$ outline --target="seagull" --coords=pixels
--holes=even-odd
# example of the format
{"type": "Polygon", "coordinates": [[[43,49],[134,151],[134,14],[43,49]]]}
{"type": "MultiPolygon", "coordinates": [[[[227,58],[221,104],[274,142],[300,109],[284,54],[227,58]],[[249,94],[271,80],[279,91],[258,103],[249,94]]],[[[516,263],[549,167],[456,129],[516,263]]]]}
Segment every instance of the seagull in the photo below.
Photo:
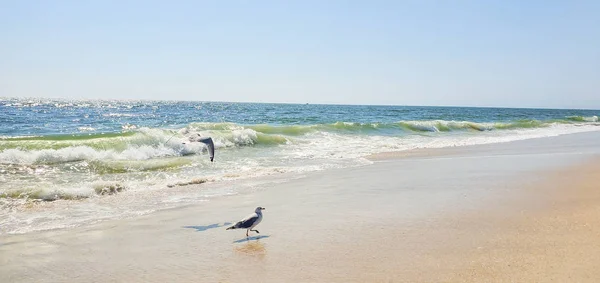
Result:
{"type": "MultiPolygon", "coordinates": [[[[197,132],[196,136],[191,136],[187,139],[191,142],[199,142],[203,143],[207,146],[209,154],[210,160],[212,163],[214,159],[214,143],[211,137],[204,137],[204,138],[198,133],[197,132]]],[[[187,144],[184,141],[183,144],[187,144]]]]}
{"type": "Polygon", "coordinates": [[[262,207],[257,207],[254,213],[250,215],[238,222],[234,225],[226,229],[226,230],[235,229],[247,229],[246,236],[249,237],[248,233],[249,231],[253,231],[257,233],[260,231],[256,230],[251,230],[261,222],[263,217],[262,213],[263,212],[261,211],[266,209],[262,207]]]}

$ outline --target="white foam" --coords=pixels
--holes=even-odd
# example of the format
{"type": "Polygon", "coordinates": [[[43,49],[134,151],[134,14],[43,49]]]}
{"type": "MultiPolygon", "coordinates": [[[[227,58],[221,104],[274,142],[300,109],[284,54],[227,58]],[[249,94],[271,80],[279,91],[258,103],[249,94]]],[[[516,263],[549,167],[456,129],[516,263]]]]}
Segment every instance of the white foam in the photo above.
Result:
{"type": "Polygon", "coordinates": [[[111,160],[148,160],[154,158],[159,158],[175,156],[179,156],[192,153],[200,153],[204,147],[197,145],[186,146],[178,144],[175,148],[164,145],[155,146],[145,145],[131,145],[123,151],[107,150],[99,150],[86,146],[77,146],[59,149],[26,150],[14,149],[6,149],[0,153],[0,164],[52,164],[78,161],[111,160]]]}
{"type": "Polygon", "coordinates": [[[78,127],[78,129],[80,132],[84,132],[95,131],[96,129],[92,127],[78,127]]]}
{"type": "Polygon", "coordinates": [[[135,117],[139,116],[138,114],[124,113],[106,113],[108,114],[104,114],[101,116],[108,117],[135,117]]]}
{"type": "Polygon", "coordinates": [[[380,152],[399,151],[421,148],[438,148],[507,142],[527,139],[548,137],[583,132],[600,130],[600,126],[594,125],[584,125],[578,126],[559,124],[554,124],[548,127],[542,128],[480,132],[474,134],[464,133],[456,134],[450,133],[427,136],[414,135],[401,137],[379,136],[355,136],[321,132],[307,135],[304,140],[297,140],[290,147],[290,154],[296,158],[304,159],[312,159],[317,158],[322,159],[357,158],[380,152]]]}

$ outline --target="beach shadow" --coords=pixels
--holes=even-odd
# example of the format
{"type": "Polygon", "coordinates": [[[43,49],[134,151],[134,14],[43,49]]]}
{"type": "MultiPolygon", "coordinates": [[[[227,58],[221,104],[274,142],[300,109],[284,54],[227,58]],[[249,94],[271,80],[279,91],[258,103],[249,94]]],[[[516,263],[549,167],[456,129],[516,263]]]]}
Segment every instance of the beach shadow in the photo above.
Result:
{"type": "Polygon", "coordinates": [[[260,235],[258,236],[254,236],[245,238],[238,240],[232,242],[235,243],[240,243],[249,242],[253,240],[257,240],[271,237],[268,235],[260,235]]]}
{"type": "Polygon", "coordinates": [[[207,230],[217,228],[224,227],[228,225],[230,225],[233,223],[225,222],[227,223],[220,224],[218,223],[205,226],[183,226],[182,228],[194,229],[198,232],[202,232],[207,230]]]}

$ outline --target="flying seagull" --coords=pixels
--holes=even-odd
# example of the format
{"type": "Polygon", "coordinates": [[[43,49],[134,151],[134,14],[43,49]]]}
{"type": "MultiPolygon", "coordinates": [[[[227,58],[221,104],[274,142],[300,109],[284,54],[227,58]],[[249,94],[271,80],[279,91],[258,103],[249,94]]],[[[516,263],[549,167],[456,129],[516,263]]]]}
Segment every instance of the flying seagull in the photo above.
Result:
{"type": "MultiPolygon", "coordinates": [[[[187,139],[191,142],[199,142],[203,143],[207,146],[210,158],[210,161],[213,162],[214,158],[214,143],[211,137],[205,137],[203,138],[198,132],[196,135],[192,135],[187,139]]],[[[187,144],[184,141],[183,144],[187,144]]]]}
{"type": "Polygon", "coordinates": [[[254,213],[250,215],[238,222],[234,225],[226,229],[226,230],[235,229],[247,229],[246,236],[249,237],[248,233],[249,231],[253,231],[257,233],[260,231],[256,230],[251,230],[261,222],[263,217],[262,213],[263,212],[261,211],[266,209],[262,207],[257,207],[254,213]]]}
{"type": "Polygon", "coordinates": [[[212,138],[208,137],[206,138],[202,138],[198,140],[198,141],[203,143],[207,145],[211,162],[213,162],[214,156],[214,144],[212,138]]]}

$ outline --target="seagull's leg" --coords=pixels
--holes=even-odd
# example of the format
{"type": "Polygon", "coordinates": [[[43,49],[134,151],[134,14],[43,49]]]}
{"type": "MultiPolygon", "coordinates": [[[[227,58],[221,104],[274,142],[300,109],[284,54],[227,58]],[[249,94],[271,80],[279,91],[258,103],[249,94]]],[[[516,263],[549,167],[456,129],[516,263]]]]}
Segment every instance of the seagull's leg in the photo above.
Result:
{"type": "Polygon", "coordinates": [[[250,231],[248,230],[247,229],[246,236],[249,237],[248,232],[250,231]]]}
{"type": "Polygon", "coordinates": [[[251,230],[249,231],[253,231],[257,233],[258,235],[259,233],[259,231],[257,230],[251,230]]]}

